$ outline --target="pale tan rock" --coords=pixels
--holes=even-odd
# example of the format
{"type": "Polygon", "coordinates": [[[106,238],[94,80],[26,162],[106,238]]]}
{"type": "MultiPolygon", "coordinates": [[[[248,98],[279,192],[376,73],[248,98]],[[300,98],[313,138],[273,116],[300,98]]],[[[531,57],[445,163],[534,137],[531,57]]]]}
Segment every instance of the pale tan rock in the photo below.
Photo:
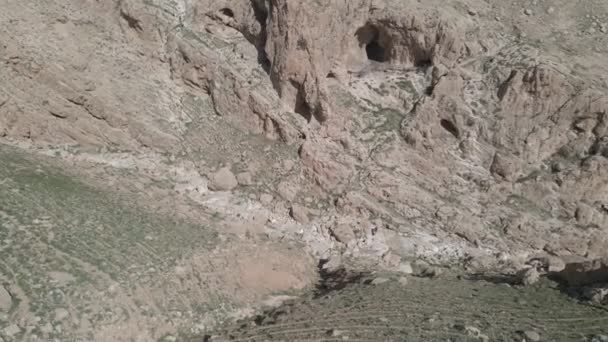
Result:
{"type": "Polygon", "coordinates": [[[585,203],[579,203],[575,215],[576,218],[578,223],[582,225],[587,225],[591,224],[594,220],[594,218],[595,210],[590,206],[585,203]]]}
{"type": "Polygon", "coordinates": [[[385,253],[382,258],[385,264],[390,267],[394,267],[398,266],[401,262],[401,257],[393,252],[389,251],[390,252],[385,253]]]}
{"type": "Polygon", "coordinates": [[[234,175],[228,167],[225,167],[220,169],[215,173],[211,177],[209,185],[209,189],[216,191],[230,191],[238,186],[238,181],[234,175]]]}
{"type": "Polygon", "coordinates": [[[528,268],[526,268],[519,271],[516,275],[517,282],[523,285],[527,286],[535,284],[540,280],[540,274],[536,268],[532,267],[528,268]]]}
{"type": "Polygon", "coordinates": [[[271,204],[274,198],[272,195],[268,194],[263,194],[261,195],[260,196],[260,200],[263,204],[267,205],[271,204]]]}
{"type": "Polygon", "coordinates": [[[408,262],[402,262],[397,266],[396,270],[399,272],[406,274],[413,274],[414,272],[412,265],[408,262]]]}
{"type": "Polygon", "coordinates": [[[310,222],[308,209],[304,207],[297,204],[293,204],[290,210],[290,213],[293,219],[300,223],[305,224],[309,223],[310,222]]]}
{"type": "Polygon", "coordinates": [[[494,157],[490,170],[494,174],[505,179],[505,180],[512,181],[516,178],[518,174],[517,167],[517,163],[512,157],[508,157],[501,153],[497,153],[494,157]]]}
{"type": "Polygon", "coordinates": [[[246,186],[250,186],[254,184],[253,177],[253,175],[249,172],[243,172],[238,174],[237,174],[236,178],[239,184],[242,185],[246,186]]]}
{"type": "Polygon", "coordinates": [[[551,273],[560,272],[564,269],[566,265],[563,259],[559,257],[550,255],[548,256],[542,256],[534,257],[527,262],[526,264],[543,272],[551,273]]]}
{"type": "Polygon", "coordinates": [[[2,330],[3,334],[10,338],[22,332],[22,329],[16,324],[12,324],[7,326],[2,330]]]}
{"type": "Polygon", "coordinates": [[[56,308],[54,312],[54,317],[55,321],[61,322],[62,321],[69,317],[69,311],[64,308],[56,308]]]}
{"type": "Polygon", "coordinates": [[[298,189],[296,185],[289,181],[284,181],[277,185],[277,190],[280,196],[284,199],[288,201],[294,201],[298,193],[298,189]]]}
{"type": "Polygon", "coordinates": [[[373,279],[371,282],[372,285],[380,285],[386,283],[390,281],[390,279],[382,277],[380,277],[373,279]]]}
{"type": "Polygon", "coordinates": [[[356,239],[356,237],[353,230],[349,225],[345,224],[340,224],[336,226],[331,228],[330,229],[332,233],[332,234],[336,239],[338,241],[342,243],[347,244],[356,239]]]}

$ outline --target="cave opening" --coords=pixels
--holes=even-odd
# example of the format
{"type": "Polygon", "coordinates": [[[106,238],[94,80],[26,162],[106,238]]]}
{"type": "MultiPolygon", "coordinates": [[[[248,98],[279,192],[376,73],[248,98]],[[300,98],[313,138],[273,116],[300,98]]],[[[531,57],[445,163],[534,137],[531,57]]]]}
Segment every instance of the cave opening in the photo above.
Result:
{"type": "Polygon", "coordinates": [[[230,18],[234,18],[234,13],[231,9],[227,8],[224,8],[220,10],[220,13],[225,16],[230,18]]]}
{"type": "Polygon", "coordinates": [[[251,4],[256,20],[260,25],[260,29],[259,36],[250,38],[250,41],[255,45],[258,52],[258,62],[266,73],[270,73],[270,70],[272,66],[272,63],[267,54],[265,47],[267,40],[267,23],[269,15],[269,11],[264,0],[250,0],[251,4]]]}
{"type": "Polygon", "coordinates": [[[447,131],[455,137],[458,138],[460,137],[460,133],[458,129],[455,124],[452,121],[444,119],[440,121],[440,125],[447,131]]]}
{"type": "Polygon", "coordinates": [[[426,58],[426,57],[415,61],[414,66],[418,68],[425,69],[429,68],[429,67],[433,66],[433,63],[431,58],[430,57],[426,58]]]}
{"type": "Polygon", "coordinates": [[[372,41],[366,45],[366,53],[369,60],[371,60],[379,62],[385,62],[386,60],[386,50],[376,41],[372,41]]]}
{"type": "Polygon", "coordinates": [[[386,44],[386,39],[383,39],[381,32],[375,25],[368,24],[357,30],[356,35],[359,41],[359,46],[363,48],[364,46],[367,59],[376,62],[389,62],[389,57],[388,50],[386,44]]]}
{"type": "Polygon", "coordinates": [[[313,117],[313,113],[307,101],[306,100],[304,91],[302,86],[296,82],[292,80],[291,83],[294,88],[297,89],[295,106],[294,111],[295,113],[299,114],[304,117],[307,122],[310,123],[313,117]]]}

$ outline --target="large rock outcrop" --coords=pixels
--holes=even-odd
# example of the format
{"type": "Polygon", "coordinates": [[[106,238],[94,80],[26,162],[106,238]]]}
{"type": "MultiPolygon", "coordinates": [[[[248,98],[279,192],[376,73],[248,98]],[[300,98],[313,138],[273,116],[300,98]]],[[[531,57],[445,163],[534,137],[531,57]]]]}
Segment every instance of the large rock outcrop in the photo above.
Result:
{"type": "MultiPolygon", "coordinates": [[[[286,0],[153,1],[127,0],[90,4],[94,10],[74,11],[55,19],[48,31],[20,26],[13,36],[36,35],[48,44],[5,38],[1,44],[4,88],[0,95],[0,136],[32,142],[130,150],[147,149],[166,152],[216,151],[212,154],[223,157],[231,144],[216,144],[227,137],[216,127],[234,127],[236,136],[259,135],[291,145],[293,155],[301,159],[301,165],[273,184],[298,184],[285,199],[289,202],[322,202],[322,220],[310,223],[328,231],[351,226],[357,243],[342,247],[355,254],[368,247],[381,254],[389,250],[404,256],[423,256],[445,260],[466,259],[472,255],[543,250],[556,254],[602,256],[608,219],[607,174],[608,148],[605,87],[587,74],[573,73],[560,54],[546,55],[525,36],[499,32],[500,21],[485,21],[471,10],[450,6],[439,9],[434,2],[364,0],[327,2],[286,0]],[[107,39],[85,24],[93,21],[107,39]],[[94,58],[83,51],[96,51],[94,58]],[[477,30],[479,25],[493,29],[477,30]]],[[[40,4],[19,5],[12,0],[6,7],[22,17],[41,17],[40,4]]]]}

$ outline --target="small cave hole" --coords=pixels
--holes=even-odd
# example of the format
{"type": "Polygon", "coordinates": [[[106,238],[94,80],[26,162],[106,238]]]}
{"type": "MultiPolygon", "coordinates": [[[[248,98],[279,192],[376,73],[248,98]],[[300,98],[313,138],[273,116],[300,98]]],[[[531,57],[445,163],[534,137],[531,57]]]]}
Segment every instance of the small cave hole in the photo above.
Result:
{"type": "Polygon", "coordinates": [[[459,132],[458,128],[454,125],[454,123],[449,120],[443,119],[440,122],[441,126],[447,131],[453,135],[454,137],[459,138],[460,135],[459,132]]]}
{"type": "Polygon", "coordinates": [[[271,69],[272,65],[272,63],[263,49],[264,48],[260,48],[258,51],[258,62],[266,73],[269,73],[271,69]]]}
{"type": "Polygon", "coordinates": [[[415,61],[415,65],[413,65],[417,68],[424,69],[430,68],[429,67],[433,66],[433,62],[432,62],[431,58],[423,58],[419,60],[417,60],[415,61]]]}
{"type": "Polygon", "coordinates": [[[382,36],[380,30],[375,26],[368,24],[356,31],[356,36],[359,40],[359,44],[361,47],[365,47],[365,51],[368,59],[372,61],[381,62],[386,62],[389,60],[388,56],[388,52],[386,47],[383,43],[382,36]]]}
{"type": "Polygon", "coordinates": [[[264,0],[251,0],[251,5],[253,9],[256,20],[264,27],[266,26],[266,22],[269,14],[264,0]]]}
{"type": "Polygon", "coordinates": [[[386,53],[385,48],[384,48],[376,41],[372,41],[366,45],[366,52],[368,59],[379,62],[385,62],[386,60],[386,53]]]}
{"type": "MultiPolygon", "coordinates": [[[[254,15],[260,26],[260,30],[258,35],[247,35],[246,37],[250,43],[252,43],[256,48],[258,52],[258,62],[265,72],[269,74],[272,66],[272,63],[265,50],[265,47],[267,39],[267,22],[269,13],[264,0],[250,0],[254,15]]],[[[275,89],[277,88],[275,84],[275,89]]]]}
{"type": "Polygon", "coordinates": [[[298,96],[294,110],[297,114],[299,114],[306,119],[306,121],[310,123],[313,117],[311,108],[308,104],[302,97],[298,96]]]}
{"type": "Polygon", "coordinates": [[[336,79],[337,78],[335,73],[333,72],[329,72],[326,76],[326,78],[336,79]]]}
{"type": "Polygon", "coordinates": [[[230,18],[234,18],[234,13],[231,9],[227,8],[224,8],[220,10],[220,13],[225,16],[230,18]]]}
{"type": "Polygon", "coordinates": [[[301,85],[293,81],[291,82],[292,86],[297,89],[296,100],[294,111],[295,113],[299,114],[304,117],[306,121],[310,123],[313,117],[313,114],[311,109],[305,98],[304,92],[301,85]]]}

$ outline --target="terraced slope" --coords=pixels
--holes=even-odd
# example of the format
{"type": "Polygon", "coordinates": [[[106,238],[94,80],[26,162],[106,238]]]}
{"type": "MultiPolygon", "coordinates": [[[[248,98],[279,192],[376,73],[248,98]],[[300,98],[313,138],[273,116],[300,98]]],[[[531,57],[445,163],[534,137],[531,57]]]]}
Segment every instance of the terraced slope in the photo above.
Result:
{"type": "Polygon", "coordinates": [[[454,276],[437,279],[409,278],[407,284],[387,276],[388,281],[375,285],[365,281],[352,284],[343,289],[322,295],[314,294],[259,316],[253,320],[228,329],[218,340],[243,341],[462,341],[534,341],[537,336],[543,341],[591,341],[602,334],[608,334],[608,308],[582,304],[561,293],[555,284],[547,281],[538,286],[522,288],[484,280],[472,280],[454,276]]]}

